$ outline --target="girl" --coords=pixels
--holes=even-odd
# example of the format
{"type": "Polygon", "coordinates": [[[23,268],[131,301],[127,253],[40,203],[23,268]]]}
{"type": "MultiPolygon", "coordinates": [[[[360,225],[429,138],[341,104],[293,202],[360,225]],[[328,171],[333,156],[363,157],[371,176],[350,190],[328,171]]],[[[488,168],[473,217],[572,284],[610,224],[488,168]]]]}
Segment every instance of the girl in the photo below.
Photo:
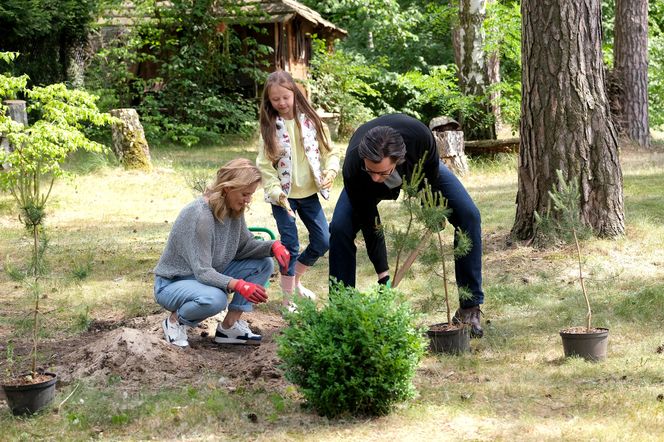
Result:
{"type": "Polygon", "coordinates": [[[275,71],[268,76],[263,92],[260,111],[260,126],[262,145],[259,149],[257,163],[263,178],[266,202],[272,203],[272,211],[282,240],[292,256],[288,270],[281,274],[281,287],[284,294],[283,304],[288,306],[293,292],[314,299],[315,294],[301,284],[302,275],[329,249],[329,227],[318,197],[319,192],[324,199],[329,199],[329,191],[339,169],[339,154],[329,141],[327,130],[290,75],[284,71],[275,71]],[[295,213],[299,215],[309,234],[309,244],[300,255],[295,213]]]}
{"type": "Polygon", "coordinates": [[[166,341],[182,348],[188,346],[187,327],[194,327],[201,321],[218,313],[228,307],[228,311],[222,323],[218,324],[214,342],[233,344],[261,344],[261,336],[252,332],[245,321],[240,320],[241,314],[252,310],[253,303],[267,302],[267,294],[264,287],[273,270],[271,255],[275,256],[283,271],[289,267],[289,253],[279,241],[261,241],[256,239],[246,226],[244,211],[261,180],[260,172],[252,162],[246,159],[236,159],[229,162],[218,170],[215,183],[206,190],[203,195],[189,204],[182,210],[174,223],[165,248],[155,269],[155,297],[157,302],[171,313],[162,323],[166,341]],[[235,292],[232,301],[228,304],[229,292],[235,292]]]}

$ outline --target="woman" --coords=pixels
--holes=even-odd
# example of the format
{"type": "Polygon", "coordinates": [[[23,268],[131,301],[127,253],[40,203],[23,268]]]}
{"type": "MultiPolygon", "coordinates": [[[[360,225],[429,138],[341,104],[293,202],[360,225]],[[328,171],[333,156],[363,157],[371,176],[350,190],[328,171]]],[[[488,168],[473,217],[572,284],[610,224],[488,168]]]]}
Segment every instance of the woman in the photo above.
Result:
{"type": "Polygon", "coordinates": [[[164,251],[155,269],[155,297],[157,302],[171,313],[162,323],[166,341],[180,347],[188,346],[187,329],[216,314],[228,307],[228,313],[216,329],[215,343],[260,345],[262,337],[252,332],[245,321],[240,320],[242,313],[252,311],[253,304],[266,302],[268,298],[264,287],[274,269],[270,256],[275,256],[281,268],[286,269],[290,261],[289,251],[278,241],[263,241],[255,239],[247,227],[244,217],[244,211],[261,181],[261,174],[257,167],[245,159],[236,159],[229,162],[218,170],[215,183],[206,189],[203,195],[189,204],[181,211],[174,224],[164,251]],[[229,292],[236,292],[231,301],[228,305],[229,292]]]}

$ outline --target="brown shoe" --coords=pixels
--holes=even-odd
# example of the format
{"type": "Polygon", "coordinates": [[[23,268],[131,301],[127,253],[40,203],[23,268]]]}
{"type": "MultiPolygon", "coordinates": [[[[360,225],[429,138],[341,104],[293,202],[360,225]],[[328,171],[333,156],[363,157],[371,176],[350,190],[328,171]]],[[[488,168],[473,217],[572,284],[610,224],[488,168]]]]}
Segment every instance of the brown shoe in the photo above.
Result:
{"type": "Polygon", "coordinates": [[[455,312],[452,323],[457,324],[464,323],[469,324],[471,328],[470,333],[471,338],[481,338],[483,335],[483,330],[481,326],[480,316],[482,312],[479,305],[467,308],[460,308],[455,312]]]}

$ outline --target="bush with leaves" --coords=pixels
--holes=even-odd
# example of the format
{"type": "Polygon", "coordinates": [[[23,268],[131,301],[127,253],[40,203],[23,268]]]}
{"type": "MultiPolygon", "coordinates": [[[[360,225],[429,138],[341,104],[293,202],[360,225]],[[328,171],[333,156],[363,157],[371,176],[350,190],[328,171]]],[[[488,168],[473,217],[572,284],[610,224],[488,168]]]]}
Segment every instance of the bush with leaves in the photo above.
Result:
{"type": "Polygon", "coordinates": [[[414,393],[413,379],[417,365],[425,351],[426,345],[421,333],[413,324],[415,318],[408,304],[399,292],[383,287],[375,287],[364,293],[338,283],[330,289],[330,302],[319,311],[310,300],[302,300],[298,307],[299,311],[287,317],[289,326],[278,339],[278,354],[283,360],[286,378],[298,386],[310,406],[322,415],[330,417],[345,415],[379,416],[387,414],[395,404],[412,397],[414,393]]]}

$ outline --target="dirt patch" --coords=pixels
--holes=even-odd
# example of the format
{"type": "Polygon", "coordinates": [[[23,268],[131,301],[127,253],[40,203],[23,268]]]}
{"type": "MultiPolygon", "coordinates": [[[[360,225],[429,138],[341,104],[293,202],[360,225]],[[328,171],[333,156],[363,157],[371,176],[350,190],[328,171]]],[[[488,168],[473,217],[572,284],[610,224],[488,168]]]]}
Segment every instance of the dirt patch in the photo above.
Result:
{"type": "Polygon", "coordinates": [[[286,324],[281,317],[273,313],[256,311],[244,316],[254,331],[263,335],[263,343],[259,346],[220,345],[213,342],[214,332],[218,318],[209,318],[198,328],[189,330],[190,348],[181,349],[165,342],[161,326],[165,314],[132,319],[113,324],[108,321],[91,323],[90,331],[70,340],[53,343],[43,342],[41,346],[43,351],[52,356],[48,365],[53,366],[62,384],[69,384],[81,379],[103,384],[115,383],[127,390],[154,389],[181,382],[191,386],[209,380],[210,376],[216,377],[220,383],[231,388],[249,384],[261,384],[270,389],[281,389],[289,385],[278,366],[280,362],[276,354],[277,348],[275,338],[286,324]]]}

